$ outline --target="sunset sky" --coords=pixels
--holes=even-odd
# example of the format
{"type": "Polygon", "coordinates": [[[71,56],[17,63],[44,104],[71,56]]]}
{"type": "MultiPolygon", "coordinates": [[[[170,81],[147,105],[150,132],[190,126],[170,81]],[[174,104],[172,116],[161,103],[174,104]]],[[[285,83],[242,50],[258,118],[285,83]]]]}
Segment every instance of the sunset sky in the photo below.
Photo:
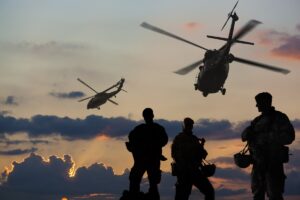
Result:
{"type": "MultiPolygon", "coordinates": [[[[286,192],[287,200],[300,198],[300,142],[299,138],[300,122],[299,64],[300,58],[300,0],[240,0],[236,10],[239,19],[236,23],[236,31],[251,19],[263,22],[241,40],[255,42],[254,46],[239,44],[233,45],[231,53],[236,56],[289,69],[291,73],[285,75],[238,63],[231,63],[229,75],[225,85],[227,92],[224,96],[219,93],[211,94],[204,98],[199,91],[194,91],[194,85],[197,69],[182,77],[172,72],[203,58],[205,52],[201,49],[145,29],[139,25],[143,22],[147,22],[210,49],[219,49],[225,42],[209,39],[206,35],[227,37],[230,24],[222,31],[220,30],[236,0],[189,0],[185,1],[175,0],[153,1],[141,0],[42,0],[0,0],[0,173],[0,194],[9,199],[55,199],[118,199],[123,190],[128,188],[128,170],[132,165],[132,159],[124,144],[131,129],[142,121],[142,110],[146,107],[153,108],[156,120],[165,127],[169,136],[169,143],[163,150],[168,160],[161,165],[164,173],[160,189],[163,200],[173,200],[175,178],[170,175],[170,146],[173,138],[181,129],[181,122],[186,115],[196,120],[195,135],[207,138],[206,148],[209,153],[208,160],[217,164],[217,173],[211,180],[220,199],[251,199],[249,169],[242,170],[233,165],[232,155],[240,150],[244,145],[240,140],[240,133],[258,113],[255,104],[254,97],[258,92],[267,91],[273,95],[273,103],[276,108],[288,115],[297,132],[296,140],[290,147],[293,154],[290,163],[285,165],[287,177],[286,192]],[[118,107],[109,102],[97,109],[86,110],[87,101],[78,103],[79,98],[90,96],[94,93],[75,79],[80,78],[99,91],[104,90],[122,78],[126,79],[124,88],[129,93],[121,92],[113,100],[119,103],[118,107]]],[[[192,199],[201,194],[193,192],[192,199]]]]}

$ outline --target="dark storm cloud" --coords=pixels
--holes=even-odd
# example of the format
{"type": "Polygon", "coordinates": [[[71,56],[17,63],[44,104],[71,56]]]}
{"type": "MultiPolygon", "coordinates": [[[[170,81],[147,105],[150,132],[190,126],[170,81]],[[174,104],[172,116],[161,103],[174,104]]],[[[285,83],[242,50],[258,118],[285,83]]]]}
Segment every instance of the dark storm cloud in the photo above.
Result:
{"type": "Polygon", "coordinates": [[[234,164],[234,162],[233,157],[220,157],[210,160],[212,163],[221,163],[230,164],[234,164]]]}
{"type": "Polygon", "coordinates": [[[18,101],[17,103],[16,98],[15,96],[7,96],[7,97],[3,102],[3,104],[7,105],[11,105],[16,106],[18,105],[18,101]]]}
{"type": "Polygon", "coordinates": [[[300,149],[290,149],[289,153],[292,154],[289,157],[289,163],[286,165],[290,168],[298,171],[299,173],[300,171],[300,149]]]}
{"type": "Polygon", "coordinates": [[[11,111],[4,110],[0,110],[0,115],[4,115],[11,114],[11,111]]]}
{"type": "Polygon", "coordinates": [[[3,136],[3,140],[1,137],[0,142],[0,144],[5,144],[7,146],[12,145],[16,145],[30,143],[34,145],[39,144],[48,144],[53,143],[47,140],[32,139],[28,140],[14,140],[8,139],[4,137],[3,136]]]}
{"type": "MultiPolygon", "coordinates": [[[[79,167],[73,177],[69,177],[69,172],[74,164],[71,157],[66,154],[63,159],[55,156],[50,156],[49,161],[45,161],[40,155],[32,154],[20,163],[14,162],[13,165],[13,171],[10,173],[5,172],[1,174],[6,181],[0,186],[0,193],[2,193],[3,197],[8,197],[13,194],[21,194],[50,195],[78,195],[102,193],[109,193],[119,197],[123,190],[128,188],[128,180],[129,172],[127,169],[123,175],[116,175],[111,167],[106,167],[102,164],[95,163],[88,167],[79,167]]],[[[174,185],[177,179],[167,172],[166,172],[162,174],[162,180],[159,189],[162,196],[173,197],[175,192],[174,185]]],[[[233,190],[224,186],[215,189],[217,196],[225,196],[241,194],[247,191],[244,189],[233,190]]],[[[148,186],[148,181],[143,179],[142,186],[142,190],[147,192],[148,186]]]]}
{"type": "Polygon", "coordinates": [[[50,156],[48,161],[44,161],[42,157],[36,154],[32,154],[21,163],[13,162],[13,170],[10,174],[3,173],[6,182],[2,185],[2,189],[5,188],[13,189],[17,192],[25,192],[43,194],[64,194],[62,195],[72,194],[108,193],[119,193],[122,188],[127,188],[127,184],[128,174],[118,175],[114,174],[112,167],[106,167],[102,164],[98,164],[96,163],[88,167],[81,167],[77,169],[74,177],[69,177],[69,172],[74,164],[70,156],[65,155],[63,159],[55,156],[50,156]]]}
{"type": "MultiPolygon", "coordinates": [[[[20,132],[26,132],[30,138],[36,138],[41,136],[58,135],[68,140],[83,139],[91,139],[97,136],[104,134],[110,137],[117,138],[126,137],[133,128],[141,122],[132,120],[122,117],[107,118],[100,116],[90,115],[83,119],[74,119],[67,117],[62,117],[47,115],[36,115],[29,119],[23,118],[17,118],[10,116],[6,116],[0,115],[0,135],[9,134],[14,134],[20,132]]],[[[199,137],[204,137],[211,140],[218,140],[240,138],[240,132],[250,123],[248,122],[233,123],[227,120],[221,120],[201,119],[195,122],[194,133],[199,137]]],[[[157,122],[164,126],[171,140],[182,128],[182,122],[180,121],[157,120],[157,122]]],[[[297,119],[293,121],[295,128],[299,130],[300,126],[300,120],[297,119]]]]}
{"type": "MultiPolygon", "coordinates": [[[[126,136],[139,122],[121,117],[111,118],[106,118],[99,116],[92,115],[88,116],[84,119],[73,119],[66,117],[36,115],[29,119],[22,118],[18,119],[10,116],[0,116],[0,134],[13,134],[19,132],[26,132],[31,137],[36,137],[48,135],[60,135],[64,138],[69,140],[76,139],[90,139],[98,135],[105,134],[108,136],[118,138],[126,136]]],[[[240,130],[244,123],[241,123],[237,126],[227,120],[217,120],[201,119],[196,122],[194,131],[197,135],[199,132],[199,137],[205,137],[209,139],[228,139],[235,138],[240,136],[240,130]]],[[[182,123],[181,121],[158,120],[158,123],[162,124],[171,138],[173,138],[177,133],[181,131],[182,123]]]]}
{"type": "Polygon", "coordinates": [[[74,99],[83,97],[86,95],[83,92],[79,91],[72,91],[67,93],[59,92],[50,92],[49,95],[60,99],[74,99]]]}
{"type": "Polygon", "coordinates": [[[222,188],[216,191],[216,192],[218,196],[230,196],[235,195],[244,194],[248,192],[247,189],[240,189],[234,190],[226,188],[222,188]]]}
{"type": "Polygon", "coordinates": [[[0,155],[9,156],[21,155],[35,152],[39,149],[32,147],[34,148],[28,149],[16,149],[4,151],[2,151],[4,150],[0,151],[0,155]]]}
{"type": "Polygon", "coordinates": [[[288,174],[287,175],[286,183],[285,184],[285,194],[294,195],[300,195],[300,189],[299,191],[300,185],[300,175],[299,171],[293,171],[288,174]]]}
{"type": "Polygon", "coordinates": [[[236,168],[217,168],[215,175],[215,177],[221,178],[224,179],[228,179],[233,181],[238,180],[246,181],[250,181],[250,175],[243,171],[239,168],[235,167],[236,168]]]}

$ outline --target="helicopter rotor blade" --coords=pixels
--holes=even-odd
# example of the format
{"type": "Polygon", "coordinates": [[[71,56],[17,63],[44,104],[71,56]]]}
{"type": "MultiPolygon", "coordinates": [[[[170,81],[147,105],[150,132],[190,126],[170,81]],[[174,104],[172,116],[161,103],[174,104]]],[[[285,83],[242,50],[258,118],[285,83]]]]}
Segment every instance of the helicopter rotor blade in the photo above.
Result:
{"type": "Polygon", "coordinates": [[[116,105],[120,105],[118,103],[110,99],[108,99],[108,101],[116,105]]]}
{"type": "Polygon", "coordinates": [[[261,63],[260,63],[253,61],[237,57],[234,57],[234,61],[242,63],[251,65],[262,68],[276,72],[282,73],[284,74],[288,74],[290,71],[286,69],[273,66],[261,63]]]}
{"type": "Polygon", "coordinates": [[[88,97],[78,100],[78,102],[81,102],[94,97],[95,95],[88,97]]]}
{"type": "Polygon", "coordinates": [[[230,46],[231,46],[242,37],[244,36],[259,24],[262,23],[256,20],[249,20],[251,21],[247,21],[249,22],[243,26],[235,35],[232,39],[232,40],[225,44],[220,48],[220,50],[223,49],[229,45],[230,46]]]}
{"type": "Polygon", "coordinates": [[[159,28],[149,24],[145,22],[144,21],[141,25],[142,27],[153,31],[159,33],[176,39],[187,43],[202,49],[204,50],[208,50],[208,49],[204,47],[189,41],[173,34],[159,28]]]}
{"type": "Polygon", "coordinates": [[[228,17],[221,30],[222,31],[226,25],[229,20],[231,16],[239,1],[240,0],[238,0],[231,11],[228,15],[228,17]]]}
{"type": "Polygon", "coordinates": [[[97,94],[98,92],[95,90],[93,88],[83,81],[81,79],[77,78],[78,81],[81,82],[81,83],[89,88],[97,94]]]}
{"type": "Polygon", "coordinates": [[[203,63],[203,60],[199,60],[201,61],[198,61],[189,65],[189,66],[182,68],[174,72],[175,73],[180,75],[184,75],[188,73],[196,68],[202,63],[203,63]]]}
{"type": "Polygon", "coordinates": [[[259,24],[261,24],[261,22],[253,19],[251,20],[238,31],[235,35],[232,40],[234,41],[238,40],[242,37],[244,36],[259,24]]]}

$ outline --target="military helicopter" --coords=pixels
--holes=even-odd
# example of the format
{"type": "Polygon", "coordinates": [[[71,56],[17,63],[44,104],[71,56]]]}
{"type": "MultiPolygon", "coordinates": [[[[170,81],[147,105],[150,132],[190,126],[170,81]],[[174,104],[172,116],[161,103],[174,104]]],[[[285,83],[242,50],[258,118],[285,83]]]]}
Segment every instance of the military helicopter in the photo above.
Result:
{"type": "Polygon", "coordinates": [[[91,109],[95,108],[100,109],[100,106],[107,102],[108,101],[116,105],[118,105],[119,104],[109,98],[116,97],[116,93],[117,94],[121,91],[128,92],[123,89],[122,88],[125,81],[125,79],[123,78],[115,84],[105,90],[101,92],[98,92],[91,87],[86,83],[80,79],[78,77],[77,80],[90,89],[96,93],[95,95],[88,97],[82,99],[77,102],[79,102],[86,101],[84,100],[90,99],[90,100],[87,105],[87,109],[91,109]],[[106,92],[114,88],[116,87],[118,89],[112,92],[106,92]]]}
{"type": "Polygon", "coordinates": [[[226,42],[222,47],[217,50],[210,50],[204,47],[189,41],[183,38],[178,36],[159,28],[144,22],[141,25],[142,27],[153,31],[173,38],[184,42],[205,50],[204,58],[174,72],[180,75],[184,75],[199,67],[199,72],[196,78],[196,83],[194,84],[195,90],[202,91],[203,96],[206,97],[210,93],[216,93],[220,91],[224,96],[226,91],[224,84],[227,78],[229,71],[229,63],[233,62],[233,61],[250,65],[281,73],[286,74],[290,72],[289,70],[273,66],[242,58],[234,56],[229,52],[233,44],[238,43],[250,45],[254,45],[254,43],[240,40],[239,39],[246,35],[250,31],[262,22],[255,20],[251,20],[245,25],[233,36],[234,29],[235,23],[239,18],[234,10],[239,2],[237,1],[230,13],[229,12],[228,17],[221,30],[222,31],[231,17],[231,25],[229,33],[228,38],[219,37],[207,35],[208,38],[216,39],[226,41],[226,42]]]}

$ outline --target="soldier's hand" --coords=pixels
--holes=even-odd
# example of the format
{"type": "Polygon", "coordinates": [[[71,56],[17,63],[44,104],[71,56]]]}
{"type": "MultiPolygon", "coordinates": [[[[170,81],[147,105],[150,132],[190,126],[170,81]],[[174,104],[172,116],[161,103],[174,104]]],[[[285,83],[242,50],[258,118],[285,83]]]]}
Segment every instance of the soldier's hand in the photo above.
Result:
{"type": "Polygon", "coordinates": [[[204,138],[201,138],[199,139],[202,145],[204,145],[206,141],[204,138]]]}

